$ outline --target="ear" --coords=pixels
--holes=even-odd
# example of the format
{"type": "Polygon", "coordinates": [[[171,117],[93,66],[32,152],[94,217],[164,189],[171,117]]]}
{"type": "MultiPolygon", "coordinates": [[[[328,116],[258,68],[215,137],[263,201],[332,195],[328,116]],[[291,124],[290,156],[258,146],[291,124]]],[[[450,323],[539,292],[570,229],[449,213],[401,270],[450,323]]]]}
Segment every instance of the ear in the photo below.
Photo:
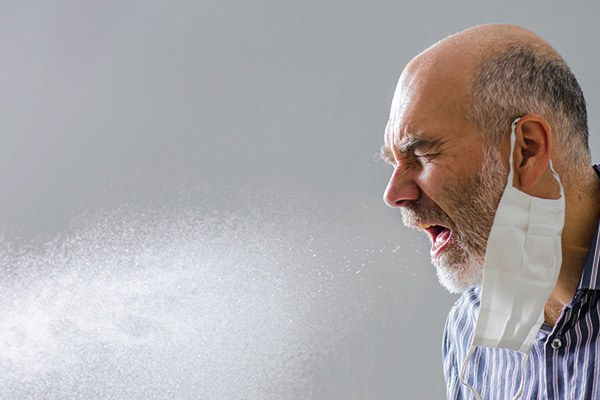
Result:
{"type": "Polygon", "coordinates": [[[530,192],[548,168],[550,160],[552,148],[552,136],[551,129],[547,121],[542,117],[536,114],[528,114],[520,118],[515,128],[516,139],[513,157],[515,176],[515,186],[525,192],[530,192]]]}

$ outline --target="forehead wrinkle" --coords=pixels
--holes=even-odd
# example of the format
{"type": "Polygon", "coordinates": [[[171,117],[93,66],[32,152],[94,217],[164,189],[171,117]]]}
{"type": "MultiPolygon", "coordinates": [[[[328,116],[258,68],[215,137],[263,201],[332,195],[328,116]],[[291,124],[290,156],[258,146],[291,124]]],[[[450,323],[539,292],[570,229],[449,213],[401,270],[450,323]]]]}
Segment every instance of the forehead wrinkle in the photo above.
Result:
{"type": "Polygon", "coordinates": [[[384,150],[389,153],[393,153],[393,145],[394,137],[392,123],[393,125],[392,119],[389,119],[386,125],[384,132],[384,150]]]}
{"type": "Polygon", "coordinates": [[[400,136],[400,124],[395,124],[393,119],[391,117],[385,127],[383,154],[392,158],[399,158],[411,152],[415,144],[419,142],[419,140],[416,134],[408,131],[406,126],[400,136]],[[395,134],[396,131],[399,134],[395,134]]]}
{"type": "Polygon", "coordinates": [[[387,163],[393,165],[395,160],[390,138],[393,135],[390,127],[391,123],[391,119],[389,119],[384,130],[384,144],[380,150],[380,157],[387,163]]]}

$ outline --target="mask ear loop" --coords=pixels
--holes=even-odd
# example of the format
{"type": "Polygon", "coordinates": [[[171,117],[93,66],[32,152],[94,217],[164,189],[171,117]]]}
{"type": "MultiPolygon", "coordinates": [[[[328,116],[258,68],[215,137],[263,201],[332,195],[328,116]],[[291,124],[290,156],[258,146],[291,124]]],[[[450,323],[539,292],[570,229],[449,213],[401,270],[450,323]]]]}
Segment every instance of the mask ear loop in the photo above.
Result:
{"type": "MultiPolygon", "coordinates": [[[[476,347],[471,345],[461,367],[459,375],[459,379],[460,383],[466,386],[472,393],[477,400],[482,400],[481,396],[476,390],[476,389],[464,380],[464,375],[466,366],[468,362],[472,356],[476,347]]],[[[525,376],[525,369],[528,363],[529,354],[524,354],[521,364],[521,380],[520,385],[515,395],[511,400],[517,400],[522,394],[524,386],[525,376]]]]}
{"type": "Polygon", "coordinates": [[[481,396],[479,394],[475,389],[474,387],[467,383],[464,379],[464,374],[466,366],[468,362],[472,356],[476,347],[471,345],[463,362],[460,371],[459,375],[459,379],[460,383],[468,387],[477,400],[482,400],[481,396]]]}
{"type": "Polygon", "coordinates": [[[506,185],[508,188],[508,185],[513,186],[514,167],[513,166],[513,155],[515,147],[516,137],[516,131],[515,133],[517,123],[521,118],[519,117],[512,122],[511,127],[510,141],[511,147],[509,155],[509,171],[507,177],[507,181],[506,185]]]}
{"type": "Polygon", "coordinates": [[[525,369],[528,362],[529,356],[528,352],[527,354],[524,354],[521,364],[521,382],[518,390],[512,400],[517,400],[521,395],[523,391],[525,378],[525,369]]]}
{"type": "Polygon", "coordinates": [[[564,198],[564,191],[563,186],[560,179],[558,175],[553,168],[552,160],[550,158],[549,163],[549,167],[551,172],[553,176],[557,182],[559,186],[560,199],[561,198],[565,199],[564,198]]]}

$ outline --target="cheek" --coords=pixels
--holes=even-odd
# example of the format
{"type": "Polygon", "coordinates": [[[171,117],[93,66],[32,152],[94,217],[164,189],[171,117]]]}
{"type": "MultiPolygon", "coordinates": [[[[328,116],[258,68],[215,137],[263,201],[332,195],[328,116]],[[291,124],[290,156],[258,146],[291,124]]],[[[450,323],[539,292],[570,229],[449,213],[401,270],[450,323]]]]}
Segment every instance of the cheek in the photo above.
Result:
{"type": "Polygon", "coordinates": [[[445,188],[448,186],[449,182],[454,181],[455,177],[449,169],[440,165],[429,164],[431,165],[424,166],[419,172],[415,179],[422,190],[427,196],[437,201],[440,194],[445,192],[445,188]]]}
{"type": "Polygon", "coordinates": [[[436,159],[431,162],[424,164],[417,175],[417,178],[427,190],[438,193],[443,192],[445,188],[451,190],[456,187],[471,181],[473,177],[477,176],[479,166],[481,162],[480,157],[480,150],[466,150],[461,157],[445,157],[439,160],[436,159]]]}
{"type": "Polygon", "coordinates": [[[438,208],[451,218],[457,213],[456,208],[461,206],[465,200],[464,196],[469,194],[469,176],[464,172],[458,171],[456,167],[445,166],[441,165],[432,165],[427,168],[422,168],[416,178],[421,189],[424,197],[423,201],[433,203],[430,207],[438,208]]]}

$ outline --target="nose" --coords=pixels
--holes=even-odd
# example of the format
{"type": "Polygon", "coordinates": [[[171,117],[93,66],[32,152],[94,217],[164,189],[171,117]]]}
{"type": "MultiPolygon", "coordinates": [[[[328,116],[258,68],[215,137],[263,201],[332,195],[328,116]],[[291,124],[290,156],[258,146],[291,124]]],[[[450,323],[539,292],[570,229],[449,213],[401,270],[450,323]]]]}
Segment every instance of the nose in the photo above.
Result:
{"type": "Polygon", "coordinates": [[[387,205],[394,208],[405,206],[407,203],[418,200],[421,195],[421,192],[418,186],[410,177],[407,173],[400,168],[396,168],[391,176],[384,193],[383,199],[387,205]]]}

